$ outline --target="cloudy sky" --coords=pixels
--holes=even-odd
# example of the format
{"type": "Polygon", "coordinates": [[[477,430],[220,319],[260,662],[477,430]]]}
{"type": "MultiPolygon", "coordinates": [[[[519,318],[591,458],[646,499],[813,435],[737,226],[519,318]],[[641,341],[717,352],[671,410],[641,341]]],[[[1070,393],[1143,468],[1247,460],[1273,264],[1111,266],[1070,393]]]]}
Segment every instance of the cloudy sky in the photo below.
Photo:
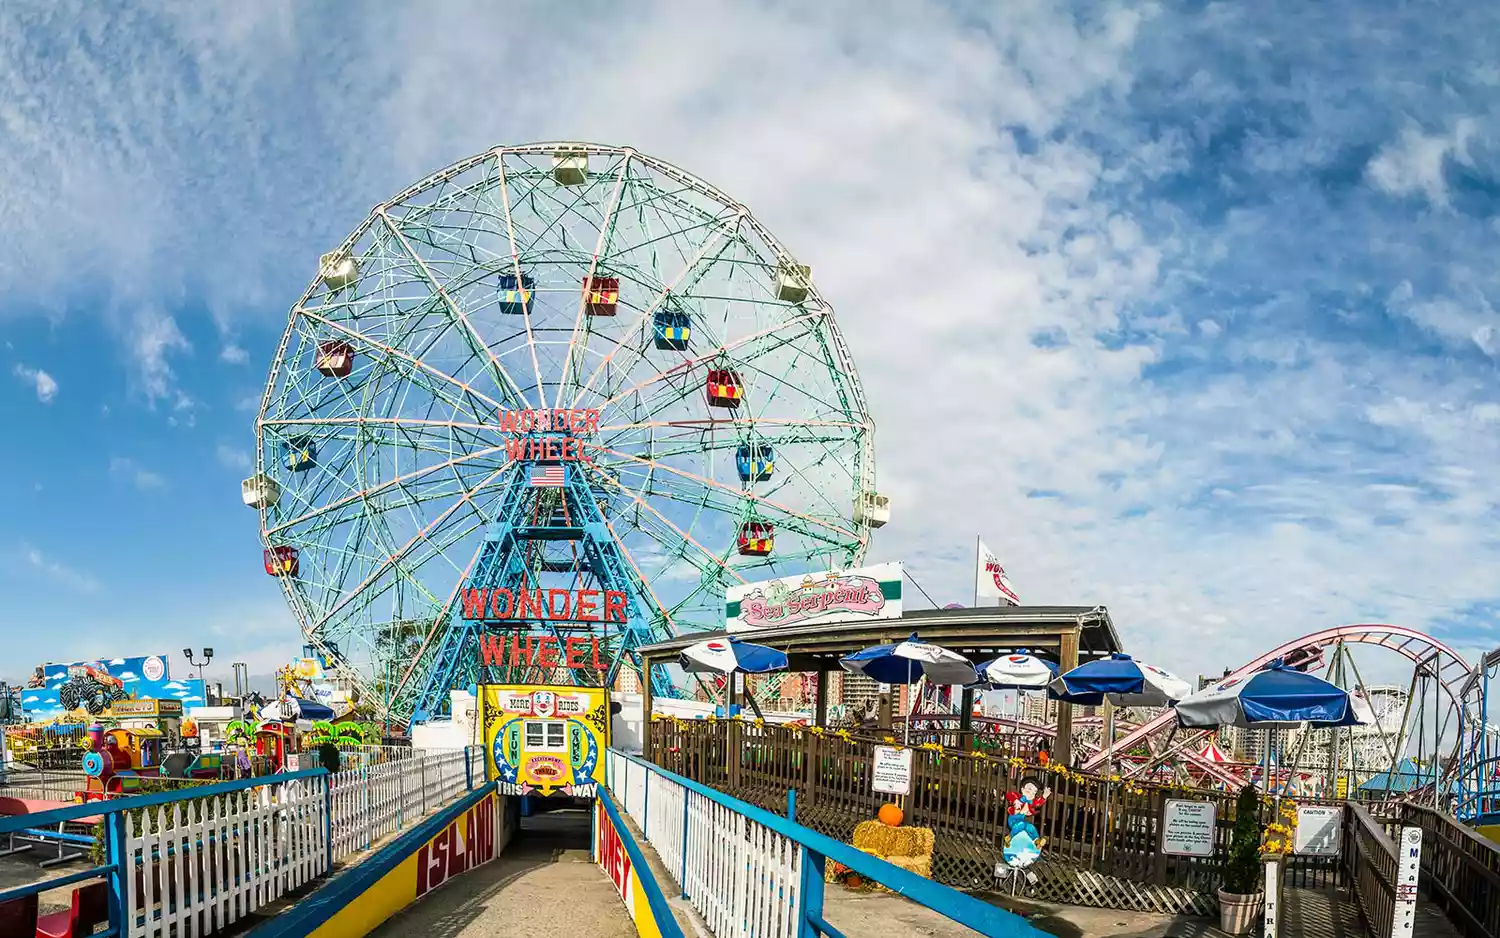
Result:
{"type": "Polygon", "coordinates": [[[95,4],[26,0],[0,6],[0,407],[6,427],[0,518],[0,676],[16,676],[43,659],[165,652],[203,643],[265,671],[299,643],[275,583],[261,572],[255,518],[236,497],[254,443],[253,410],[291,304],[314,274],[317,260],[381,201],[430,171],[496,144],[567,138],[629,145],[687,168],[745,202],[812,270],[851,344],[876,417],[880,487],[894,498],[895,520],[878,534],[872,559],[902,559],[939,602],[970,597],[975,533],[1001,554],[1025,602],[1107,604],[1132,649],[1184,674],[1240,663],[1275,642],[1337,623],[1377,620],[1421,627],[1470,653],[1493,645],[1500,395],[1496,393],[1500,140],[1497,16],[1479,4],[1309,2],[699,3],[524,3],[144,3],[115,16],[95,4]]]}

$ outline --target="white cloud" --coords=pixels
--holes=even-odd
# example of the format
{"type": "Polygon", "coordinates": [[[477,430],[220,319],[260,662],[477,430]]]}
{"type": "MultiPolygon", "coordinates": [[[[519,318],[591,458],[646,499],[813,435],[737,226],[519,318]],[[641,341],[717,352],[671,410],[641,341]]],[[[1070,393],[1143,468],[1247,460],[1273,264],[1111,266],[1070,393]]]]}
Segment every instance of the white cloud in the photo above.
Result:
{"type": "Polygon", "coordinates": [[[1457,122],[1452,132],[1429,135],[1414,127],[1405,127],[1398,139],[1384,146],[1370,162],[1367,169],[1369,180],[1379,189],[1391,195],[1406,196],[1421,193],[1434,205],[1446,207],[1449,203],[1449,194],[1444,176],[1445,165],[1450,158],[1463,163],[1470,163],[1469,142],[1475,131],[1475,123],[1467,118],[1457,122]]]}
{"type": "Polygon", "coordinates": [[[47,372],[39,368],[34,368],[18,363],[13,368],[14,376],[31,385],[39,401],[44,404],[52,403],[58,392],[59,386],[55,379],[47,372]]]}
{"type": "Polygon", "coordinates": [[[139,309],[131,320],[128,346],[140,391],[153,407],[160,401],[170,401],[174,410],[183,410],[192,407],[192,399],[175,386],[175,376],[168,358],[175,353],[191,353],[191,345],[181,331],[174,317],[164,314],[152,307],[146,306],[139,309]]]}
{"type": "Polygon", "coordinates": [[[221,442],[216,446],[216,458],[224,467],[238,471],[248,471],[253,465],[253,461],[250,455],[245,451],[221,442]]]}
{"type": "Polygon", "coordinates": [[[232,343],[226,343],[221,350],[220,357],[224,362],[235,364],[244,364],[248,362],[248,353],[244,348],[232,343]]]}
{"type": "MultiPolygon", "coordinates": [[[[880,487],[895,498],[895,521],[876,536],[874,559],[905,557],[940,601],[965,597],[972,534],[982,529],[1031,602],[1107,602],[1130,643],[1180,671],[1234,662],[1293,632],[1377,614],[1421,625],[1487,596],[1496,551],[1483,537],[1500,463],[1481,386],[1404,355],[1355,346],[1396,276],[1441,278],[1462,235],[1414,229],[1422,204],[1459,205],[1444,176],[1455,165],[1482,164],[1486,133],[1459,113],[1404,131],[1345,170],[1355,191],[1336,207],[1348,229],[1314,227],[1319,198],[1299,189],[1405,113],[1431,115],[1425,101],[1389,100],[1425,83],[1397,48],[1378,58],[1379,93],[1310,79],[1260,88],[1231,49],[1326,41],[1331,26],[1219,3],[1187,23],[1151,6],[1098,16],[1025,0],[957,17],[948,5],[778,4],[647,4],[577,23],[481,3],[379,5],[355,20],[318,21],[315,8],[290,4],[132,8],[104,22],[91,6],[56,2],[36,16],[122,36],[107,61],[34,43],[21,13],[0,12],[0,88],[21,90],[0,103],[0,162],[19,168],[0,182],[15,225],[0,234],[0,286],[12,295],[64,293],[76,283],[105,283],[117,294],[140,395],[185,423],[195,412],[172,366],[191,353],[183,296],[210,309],[226,363],[276,329],[326,251],[379,201],[440,166],[499,143],[580,138],[630,144],[689,169],[741,200],[813,271],[854,352],[877,424],[880,487]],[[1214,286],[1217,263],[1255,263],[1232,310],[1187,294],[1214,286]],[[1146,372],[1174,355],[1174,341],[1198,347],[1205,373],[1175,386],[1146,372]],[[1323,289],[1347,317],[1345,343],[1318,341],[1323,289]],[[1149,185],[1197,171],[1209,175],[1203,204],[1149,185]],[[29,79],[44,55],[88,64],[41,84],[29,79]],[[1377,475],[1425,481],[1428,496],[1370,486],[1377,475]],[[347,40],[302,56],[302,37],[337,28],[347,40]],[[1219,171],[1241,139],[1253,179],[1219,171]],[[1163,112],[1137,120],[1138,97],[1167,96],[1163,112]],[[519,30],[531,39],[496,56],[493,37],[519,30]],[[1067,346],[1037,351],[1032,335],[1065,334],[1067,346]],[[365,54],[387,36],[401,36],[401,54],[365,54]],[[509,88],[507,95],[456,96],[462,87],[509,88]],[[584,64],[577,49],[608,49],[584,64]]],[[[1482,263],[1384,305],[1453,349],[1498,347],[1482,263]]],[[[1336,79],[1369,58],[1320,52],[1304,64],[1337,63],[1336,79]]],[[[232,406],[251,414],[260,395],[251,389],[232,406]]]]}
{"type": "Polygon", "coordinates": [[[93,576],[57,561],[31,545],[22,544],[18,552],[27,567],[39,574],[47,580],[71,592],[83,594],[91,594],[99,591],[101,585],[93,576]]]}
{"type": "Polygon", "coordinates": [[[124,457],[112,457],[109,464],[110,475],[128,482],[141,491],[158,490],[166,488],[166,479],[160,474],[143,467],[130,458],[124,457]]]}

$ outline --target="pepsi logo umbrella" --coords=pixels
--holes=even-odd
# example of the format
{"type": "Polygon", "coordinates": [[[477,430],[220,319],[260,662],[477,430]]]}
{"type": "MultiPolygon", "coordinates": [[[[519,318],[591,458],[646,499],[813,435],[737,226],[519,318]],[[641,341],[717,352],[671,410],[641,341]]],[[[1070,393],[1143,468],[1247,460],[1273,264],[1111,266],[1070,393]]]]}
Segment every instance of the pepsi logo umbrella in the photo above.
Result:
{"type": "Polygon", "coordinates": [[[1055,678],[1049,686],[1049,695],[1059,700],[1080,705],[1099,706],[1107,699],[1117,707],[1158,707],[1167,706],[1188,696],[1192,691],[1191,685],[1161,668],[1140,662],[1126,654],[1114,654],[1109,657],[1087,662],[1055,678]]]}
{"type": "Polygon", "coordinates": [[[1057,665],[1021,650],[1014,654],[1003,656],[978,666],[979,684],[993,690],[1045,690],[1057,675],[1057,665]]]}
{"type": "Polygon", "coordinates": [[[863,674],[880,683],[889,684],[912,684],[925,677],[931,684],[974,684],[979,678],[972,663],[957,653],[945,648],[920,641],[914,631],[906,641],[869,647],[843,657],[840,663],[845,670],[863,674]]]}
{"type": "Polygon", "coordinates": [[[1181,700],[1176,709],[1179,726],[1186,728],[1212,728],[1231,725],[1244,728],[1291,726],[1308,723],[1317,728],[1360,725],[1363,721],[1347,691],[1315,675],[1292,669],[1279,660],[1246,677],[1228,678],[1181,700]]]}
{"type": "Polygon", "coordinates": [[[761,673],[788,669],[788,657],[784,652],[762,645],[742,641],[733,637],[711,639],[692,644],[679,653],[678,661],[683,670],[690,673],[761,673]]]}

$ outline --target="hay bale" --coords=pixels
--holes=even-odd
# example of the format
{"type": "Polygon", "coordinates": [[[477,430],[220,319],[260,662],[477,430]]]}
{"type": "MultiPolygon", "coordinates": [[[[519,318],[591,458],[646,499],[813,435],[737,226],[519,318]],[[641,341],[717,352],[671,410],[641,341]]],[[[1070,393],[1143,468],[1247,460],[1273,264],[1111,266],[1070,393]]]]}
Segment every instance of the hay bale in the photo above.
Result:
{"type": "Polygon", "coordinates": [[[931,828],[903,827],[889,829],[892,835],[885,845],[887,857],[897,856],[906,857],[931,857],[934,851],[935,837],[931,828]]]}
{"type": "Polygon", "coordinates": [[[886,858],[889,863],[927,879],[932,879],[932,856],[903,856],[899,855],[886,858]]]}
{"type": "Polygon", "coordinates": [[[879,857],[883,857],[892,853],[896,842],[894,836],[900,829],[890,827],[876,820],[860,822],[855,828],[852,843],[855,848],[879,857]]]}

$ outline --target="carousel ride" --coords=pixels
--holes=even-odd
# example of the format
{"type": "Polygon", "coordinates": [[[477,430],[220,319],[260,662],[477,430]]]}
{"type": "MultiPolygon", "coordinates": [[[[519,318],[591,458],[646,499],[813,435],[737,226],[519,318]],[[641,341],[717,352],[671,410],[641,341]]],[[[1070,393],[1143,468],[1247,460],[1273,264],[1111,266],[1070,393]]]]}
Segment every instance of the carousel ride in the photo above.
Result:
{"type": "MultiPolygon", "coordinates": [[[[722,623],[727,585],[858,564],[890,505],[875,489],[872,425],[849,351],[809,272],[741,203],[675,166],[622,147],[551,143],[492,149],[447,167],[382,203],[322,263],[291,313],[257,416],[257,472],[242,483],[242,501],[259,513],[266,574],[276,577],[305,634],[341,679],[391,723],[406,724],[446,713],[450,688],[490,681],[613,684],[641,644],[722,623]],[[520,629],[568,651],[548,659],[490,654],[495,634],[520,629]]],[[[665,672],[641,676],[662,696],[678,693],[665,672]]]]}

